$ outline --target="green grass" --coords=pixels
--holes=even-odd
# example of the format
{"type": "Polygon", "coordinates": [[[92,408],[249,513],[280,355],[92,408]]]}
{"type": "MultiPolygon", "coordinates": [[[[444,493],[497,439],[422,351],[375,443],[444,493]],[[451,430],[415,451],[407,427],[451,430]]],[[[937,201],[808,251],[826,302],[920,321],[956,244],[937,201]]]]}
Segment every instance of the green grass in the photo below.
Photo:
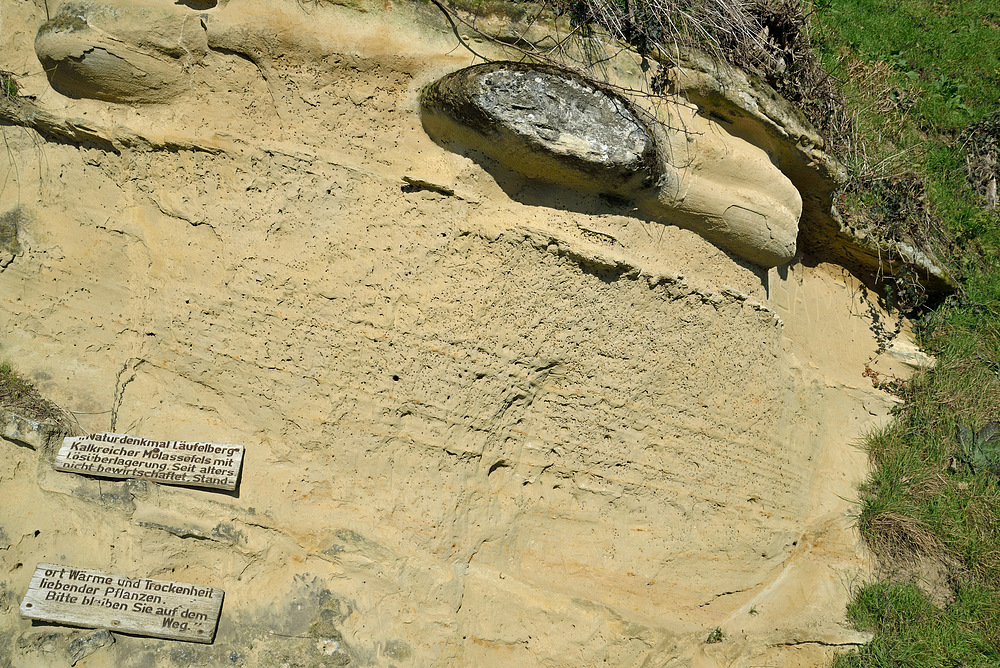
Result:
{"type": "Polygon", "coordinates": [[[814,15],[819,28],[824,59],[830,70],[837,74],[837,58],[848,52],[861,60],[885,62],[893,72],[892,80],[901,90],[912,95],[913,117],[924,131],[956,135],[972,121],[996,110],[1000,78],[1000,5],[993,0],[964,0],[958,2],[923,0],[816,0],[814,15]]]}
{"type": "Polygon", "coordinates": [[[915,668],[931,668],[956,666],[994,668],[1000,664],[1000,650],[996,631],[1000,626],[1000,600],[992,589],[975,585],[958,587],[954,601],[944,611],[935,606],[919,588],[912,584],[875,583],[862,588],[848,608],[848,616],[859,629],[876,633],[874,641],[855,652],[838,656],[834,663],[834,668],[847,668],[879,666],[909,666],[915,668]]]}
{"type": "Polygon", "coordinates": [[[915,379],[903,393],[907,403],[888,427],[868,438],[867,447],[873,468],[870,480],[862,486],[858,524],[877,553],[892,558],[909,552],[934,554],[939,551],[962,562],[975,578],[993,585],[1000,584],[1000,499],[1000,488],[995,477],[985,472],[973,474],[957,458],[961,450],[957,429],[959,423],[978,429],[995,416],[1000,392],[1000,382],[991,367],[997,364],[997,334],[962,322],[970,317],[966,307],[945,315],[936,338],[939,368],[915,379]]]}
{"type": "MultiPolygon", "coordinates": [[[[969,253],[989,254],[1000,248],[1000,231],[994,213],[982,211],[980,199],[966,180],[967,128],[997,113],[1000,94],[1000,4],[992,0],[964,0],[958,3],[941,0],[813,0],[813,37],[826,70],[840,83],[852,116],[833,140],[856,178],[848,192],[856,204],[867,186],[869,197],[857,213],[873,212],[886,204],[870,191],[871,181],[912,173],[919,176],[922,187],[915,197],[926,195],[930,213],[960,245],[951,255],[961,271],[969,253]]],[[[909,220],[902,231],[911,232],[924,221],[909,220]]],[[[873,215],[874,225],[883,224],[881,216],[873,215]]]]}
{"type": "Polygon", "coordinates": [[[11,98],[17,97],[19,93],[19,87],[12,73],[0,69],[0,96],[11,98]]]}
{"type": "Polygon", "coordinates": [[[837,659],[835,666],[1000,666],[1000,479],[988,469],[975,472],[962,463],[959,424],[977,430],[1000,414],[1000,272],[981,272],[967,282],[965,296],[943,305],[920,323],[925,346],[937,356],[939,366],[914,378],[902,392],[905,403],[889,426],[869,437],[866,444],[872,466],[871,478],[860,489],[858,528],[881,563],[893,566],[918,560],[933,561],[947,569],[953,602],[937,608],[912,584],[883,580],[861,588],[848,612],[858,628],[875,632],[875,640],[860,651],[837,659]]]}
{"type": "Polygon", "coordinates": [[[988,466],[974,472],[963,460],[959,426],[974,430],[1000,418],[1000,265],[995,259],[1000,248],[1000,215],[985,208],[985,194],[971,183],[982,172],[973,146],[996,150],[1000,134],[1000,4],[992,0],[812,0],[812,33],[825,69],[836,78],[847,102],[846,115],[832,144],[853,175],[842,200],[848,219],[868,226],[887,239],[907,234],[928,239],[960,279],[962,290],[934,309],[913,303],[921,344],[938,359],[937,367],[914,378],[900,390],[904,403],[889,426],[867,437],[866,446],[873,471],[859,491],[857,526],[884,569],[885,577],[860,588],[847,612],[858,628],[874,632],[873,642],[836,660],[835,666],[1000,666],[1000,479],[988,466]],[[948,576],[930,598],[913,582],[916,563],[934,564],[948,576]]]}

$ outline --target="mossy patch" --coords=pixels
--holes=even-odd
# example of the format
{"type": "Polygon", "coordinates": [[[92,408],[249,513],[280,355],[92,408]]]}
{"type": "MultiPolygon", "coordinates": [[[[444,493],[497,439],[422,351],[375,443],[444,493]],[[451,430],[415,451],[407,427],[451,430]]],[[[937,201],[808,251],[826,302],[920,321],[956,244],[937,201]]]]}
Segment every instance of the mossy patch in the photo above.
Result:
{"type": "Polygon", "coordinates": [[[17,255],[21,253],[21,248],[18,238],[20,229],[23,228],[28,219],[27,212],[21,207],[16,207],[0,215],[0,252],[5,251],[13,255],[17,255]]]}
{"type": "Polygon", "coordinates": [[[87,22],[82,16],[68,13],[63,13],[41,24],[37,34],[39,37],[49,33],[58,32],[72,33],[86,30],[90,27],[87,22]]]}

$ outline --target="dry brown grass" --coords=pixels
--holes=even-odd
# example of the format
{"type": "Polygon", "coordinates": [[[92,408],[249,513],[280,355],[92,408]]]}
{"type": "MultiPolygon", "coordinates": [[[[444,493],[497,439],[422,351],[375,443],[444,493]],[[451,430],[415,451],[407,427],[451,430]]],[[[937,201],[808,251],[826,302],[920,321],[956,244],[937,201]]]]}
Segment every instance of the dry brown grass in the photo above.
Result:
{"type": "Polygon", "coordinates": [[[679,65],[678,58],[681,48],[694,47],[754,74],[774,87],[784,97],[801,108],[821,132],[827,133],[843,115],[843,100],[829,76],[823,71],[812,46],[809,24],[798,0],[548,0],[537,2],[503,2],[496,0],[430,0],[443,11],[458,34],[460,25],[528,59],[572,67],[584,75],[603,80],[602,63],[608,56],[607,49],[582,47],[591,36],[604,45],[618,44],[640,53],[652,92],[661,93],[667,90],[670,70],[679,65]],[[561,26],[536,44],[528,35],[540,22],[561,26]],[[496,33],[498,23],[483,19],[504,16],[515,29],[515,34],[496,33]]]}
{"type": "Polygon", "coordinates": [[[70,422],[70,416],[55,404],[42,396],[34,386],[15,372],[9,363],[0,363],[0,409],[5,409],[26,418],[41,422],[47,422],[67,426],[70,422]]]}
{"type": "Polygon", "coordinates": [[[942,544],[931,528],[912,517],[893,511],[884,511],[862,518],[861,532],[868,538],[869,546],[874,554],[883,562],[911,562],[922,557],[940,554],[944,549],[942,544]]]}

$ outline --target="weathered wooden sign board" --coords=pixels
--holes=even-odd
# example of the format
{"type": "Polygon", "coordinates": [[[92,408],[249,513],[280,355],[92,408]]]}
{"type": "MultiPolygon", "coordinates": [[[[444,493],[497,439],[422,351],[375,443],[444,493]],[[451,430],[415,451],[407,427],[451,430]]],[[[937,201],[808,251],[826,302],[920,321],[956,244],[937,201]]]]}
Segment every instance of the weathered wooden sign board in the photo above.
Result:
{"type": "Polygon", "coordinates": [[[208,643],[213,642],[225,591],[212,587],[141,578],[133,579],[126,576],[44,563],[38,563],[20,608],[21,615],[27,618],[90,628],[99,628],[154,637],[208,643]]]}
{"type": "Polygon", "coordinates": [[[235,491],[245,448],[241,445],[178,441],[158,441],[123,434],[99,433],[80,437],[66,437],[55,459],[54,467],[58,470],[112,478],[133,478],[178,485],[197,486],[235,491]]]}

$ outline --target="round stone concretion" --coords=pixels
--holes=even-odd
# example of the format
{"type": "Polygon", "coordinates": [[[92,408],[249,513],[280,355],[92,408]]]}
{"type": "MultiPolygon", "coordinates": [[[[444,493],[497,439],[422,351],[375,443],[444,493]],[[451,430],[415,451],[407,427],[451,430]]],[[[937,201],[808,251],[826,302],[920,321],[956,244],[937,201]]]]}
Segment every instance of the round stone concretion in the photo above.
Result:
{"type": "Polygon", "coordinates": [[[482,76],[479,94],[475,96],[476,103],[499,124],[505,126],[530,142],[535,142],[558,154],[573,155],[605,167],[626,170],[642,169],[645,155],[652,149],[653,140],[624,103],[576,79],[540,71],[497,70],[482,76]]]}
{"type": "Polygon", "coordinates": [[[513,63],[492,63],[468,68],[444,77],[426,89],[422,100],[425,128],[439,142],[449,144],[461,142],[513,170],[535,179],[601,192],[627,194],[652,181],[657,173],[656,148],[654,137],[624,99],[571,72],[554,68],[513,63]]]}

